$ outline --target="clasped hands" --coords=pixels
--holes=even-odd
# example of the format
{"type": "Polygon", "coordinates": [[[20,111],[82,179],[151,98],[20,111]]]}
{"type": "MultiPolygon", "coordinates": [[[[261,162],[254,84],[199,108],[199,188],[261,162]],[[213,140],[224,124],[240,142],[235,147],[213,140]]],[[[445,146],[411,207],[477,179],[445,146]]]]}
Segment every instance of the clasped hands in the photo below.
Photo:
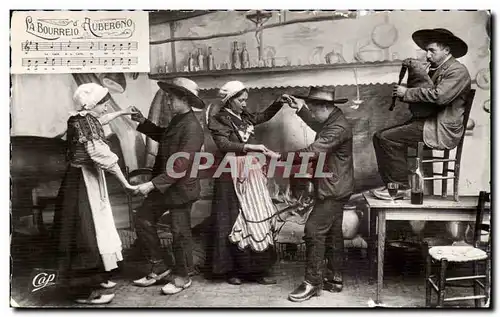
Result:
{"type": "Polygon", "coordinates": [[[128,193],[131,194],[135,196],[140,194],[141,195],[145,197],[152,191],[155,187],[151,181],[145,183],[137,185],[133,185],[129,184],[125,185],[125,188],[128,193]]]}
{"type": "Polygon", "coordinates": [[[285,103],[289,105],[292,109],[300,110],[302,107],[306,105],[304,100],[287,94],[284,94],[278,98],[277,102],[285,103]]]}

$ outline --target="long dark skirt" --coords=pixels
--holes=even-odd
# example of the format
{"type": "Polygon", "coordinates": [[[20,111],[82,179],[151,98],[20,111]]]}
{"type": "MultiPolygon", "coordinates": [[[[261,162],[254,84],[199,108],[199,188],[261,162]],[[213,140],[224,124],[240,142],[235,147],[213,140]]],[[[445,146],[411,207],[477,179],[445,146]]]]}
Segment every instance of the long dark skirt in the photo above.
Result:
{"type": "Polygon", "coordinates": [[[97,285],[110,277],[110,272],[105,272],[97,244],[96,234],[86,187],[81,169],[69,166],[66,172],[59,191],[55,210],[54,221],[51,233],[51,266],[58,270],[59,280],[62,284],[85,288],[97,285]]]}
{"type": "Polygon", "coordinates": [[[214,185],[214,197],[212,206],[211,219],[209,228],[212,239],[207,248],[207,260],[210,272],[212,276],[236,276],[241,277],[266,275],[276,260],[276,254],[275,249],[271,247],[263,252],[256,252],[248,248],[241,250],[234,244],[230,242],[229,235],[238,216],[239,212],[239,202],[233,185],[231,179],[222,178],[215,179],[214,185]]]}

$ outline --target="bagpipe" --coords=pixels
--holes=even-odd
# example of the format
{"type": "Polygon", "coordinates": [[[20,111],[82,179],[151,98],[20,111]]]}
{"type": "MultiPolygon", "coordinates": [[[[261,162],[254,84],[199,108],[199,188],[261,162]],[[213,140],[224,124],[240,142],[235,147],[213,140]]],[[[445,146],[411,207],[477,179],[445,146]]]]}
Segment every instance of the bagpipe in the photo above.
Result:
{"type": "MultiPolygon", "coordinates": [[[[401,85],[402,82],[407,72],[408,72],[407,85],[408,88],[430,88],[434,86],[432,79],[428,76],[427,70],[430,64],[423,63],[422,61],[416,59],[408,58],[403,61],[399,74],[398,85],[401,85]]],[[[397,96],[393,96],[391,105],[389,109],[391,111],[393,111],[397,100],[397,96]]],[[[413,112],[412,107],[409,108],[413,112]]]]}

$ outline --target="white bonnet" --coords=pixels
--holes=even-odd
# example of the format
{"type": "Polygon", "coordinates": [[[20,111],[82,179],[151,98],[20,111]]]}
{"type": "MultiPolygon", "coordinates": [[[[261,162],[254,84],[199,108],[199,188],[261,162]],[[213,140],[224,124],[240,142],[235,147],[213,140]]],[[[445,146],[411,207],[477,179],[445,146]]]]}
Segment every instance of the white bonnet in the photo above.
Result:
{"type": "Polygon", "coordinates": [[[73,100],[78,106],[82,107],[87,110],[94,108],[97,104],[100,101],[108,94],[109,90],[97,84],[93,83],[88,83],[78,86],[73,96],[73,100]]]}
{"type": "Polygon", "coordinates": [[[227,102],[230,98],[234,96],[243,90],[247,89],[243,83],[239,81],[230,81],[225,84],[219,89],[219,97],[223,98],[222,99],[223,104],[227,102]]]}

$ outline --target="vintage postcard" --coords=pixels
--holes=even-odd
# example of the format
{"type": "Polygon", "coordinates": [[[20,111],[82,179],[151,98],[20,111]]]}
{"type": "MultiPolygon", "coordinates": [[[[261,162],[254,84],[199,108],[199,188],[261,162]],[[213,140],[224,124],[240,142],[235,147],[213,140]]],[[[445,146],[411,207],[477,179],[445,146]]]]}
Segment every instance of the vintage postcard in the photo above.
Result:
{"type": "Polygon", "coordinates": [[[10,305],[17,308],[46,307],[166,308],[177,307],[312,307],[489,308],[492,280],[490,225],[491,203],[491,40],[492,20],[490,11],[260,10],[239,11],[215,10],[120,11],[11,11],[10,177],[11,181],[10,305]]]}

